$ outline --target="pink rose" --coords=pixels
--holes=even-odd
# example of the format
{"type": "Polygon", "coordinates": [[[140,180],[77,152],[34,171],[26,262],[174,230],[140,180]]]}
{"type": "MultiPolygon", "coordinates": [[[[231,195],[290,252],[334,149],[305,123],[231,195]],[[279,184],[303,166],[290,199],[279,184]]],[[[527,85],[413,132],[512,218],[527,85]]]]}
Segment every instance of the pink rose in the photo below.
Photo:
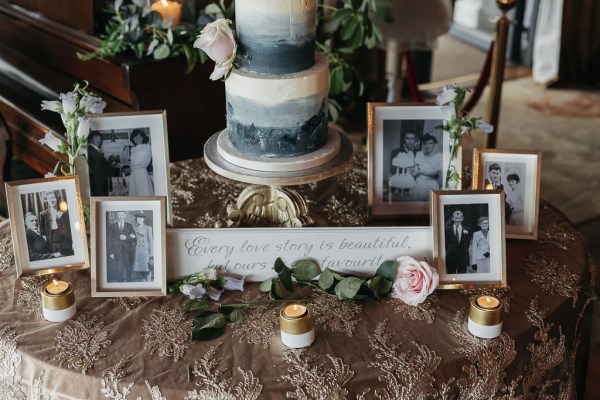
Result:
{"type": "Polygon", "coordinates": [[[397,259],[399,263],[398,270],[393,288],[392,296],[398,298],[407,304],[415,306],[424,301],[435,289],[439,282],[439,276],[436,270],[431,267],[428,263],[423,261],[419,262],[408,256],[402,256],[397,259]]]}
{"type": "Polygon", "coordinates": [[[229,26],[232,21],[222,18],[216,20],[211,23],[207,24],[195,42],[194,47],[199,48],[205,52],[208,56],[210,58],[217,63],[222,63],[228,60],[237,48],[233,33],[229,26]]]}

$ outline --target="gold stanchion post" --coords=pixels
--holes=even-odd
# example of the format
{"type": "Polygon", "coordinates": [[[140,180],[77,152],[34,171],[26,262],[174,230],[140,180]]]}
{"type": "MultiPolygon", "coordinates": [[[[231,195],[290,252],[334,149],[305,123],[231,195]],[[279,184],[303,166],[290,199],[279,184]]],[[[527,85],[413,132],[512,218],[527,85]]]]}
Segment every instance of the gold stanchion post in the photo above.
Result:
{"type": "Polygon", "coordinates": [[[494,46],[492,58],[492,65],[490,79],[490,93],[486,117],[487,121],[494,126],[494,131],[487,135],[485,148],[495,148],[496,146],[501,98],[502,87],[504,76],[505,58],[509,26],[511,22],[505,14],[516,5],[517,0],[497,0],[496,2],[502,13],[502,15],[497,22],[496,29],[494,36],[494,46]]]}

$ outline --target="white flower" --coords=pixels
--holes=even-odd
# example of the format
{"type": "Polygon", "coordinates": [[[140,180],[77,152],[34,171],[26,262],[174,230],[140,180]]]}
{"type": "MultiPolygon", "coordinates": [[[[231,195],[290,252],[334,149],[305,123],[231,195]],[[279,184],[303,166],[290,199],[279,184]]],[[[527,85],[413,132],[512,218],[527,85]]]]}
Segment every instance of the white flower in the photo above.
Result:
{"type": "Polygon", "coordinates": [[[60,112],[60,103],[57,101],[53,101],[43,100],[41,105],[41,109],[44,110],[49,110],[55,112],[60,112]]]}
{"type": "Polygon", "coordinates": [[[449,121],[456,117],[456,106],[453,102],[440,106],[445,120],[449,121]]]}
{"type": "Polygon", "coordinates": [[[211,80],[218,80],[227,74],[231,69],[236,56],[237,47],[232,30],[230,28],[231,21],[227,19],[222,18],[216,20],[211,23],[207,24],[195,42],[194,47],[199,48],[205,52],[216,64],[213,72],[210,77],[211,80]]]}
{"type": "Polygon", "coordinates": [[[44,138],[39,140],[40,143],[49,147],[55,152],[59,150],[59,148],[64,142],[50,131],[46,132],[46,133],[44,138]]]}
{"type": "Polygon", "coordinates": [[[76,136],[80,138],[81,139],[87,139],[88,136],[90,131],[90,121],[88,118],[80,117],[78,118],[79,122],[77,129],[76,136]]]}
{"type": "Polygon", "coordinates": [[[433,293],[439,282],[439,276],[436,270],[431,267],[428,263],[423,261],[419,262],[408,256],[402,256],[397,259],[399,263],[397,275],[394,283],[392,296],[398,298],[407,304],[415,306],[424,301],[429,294],[433,293]]]}
{"type": "Polygon", "coordinates": [[[85,96],[80,103],[80,107],[84,108],[86,113],[90,113],[97,114],[102,113],[106,106],[106,102],[102,100],[102,98],[94,96],[85,96]]]}
{"type": "Polygon", "coordinates": [[[207,294],[209,298],[215,301],[219,301],[220,299],[221,293],[224,291],[214,288],[215,287],[211,287],[207,294]]]}
{"type": "Polygon", "coordinates": [[[482,130],[487,133],[492,133],[494,130],[494,126],[482,120],[478,120],[477,123],[478,128],[482,130]]]}
{"type": "Polygon", "coordinates": [[[207,268],[201,271],[201,272],[207,280],[213,280],[217,279],[217,272],[215,268],[207,268]]]}
{"type": "Polygon", "coordinates": [[[230,20],[221,18],[210,23],[205,26],[200,35],[194,43],[194,47],[199,48],[205,52],[208,56],[210,58],[217,63],[222,63],[231,58],[232,54],[235,54],[237,47],[233,34],[229,26],[231,22],[230,20]]]}
{"type": "Polygon", "coordinates": [[[189,284],[184,284],[180,289],[183,294],[187,296],[191,299],[193,300],[202,298],[206,291],[202,284],[193,285],[189,284]]]}
{"type": "Polygon", "coordinates": [[[216,64],[214,69],[211,75],[210,74],[210,79],[214,81],[220,79],[227,74],[229,70],[231,70],[233,66],[232,63],[227,63],[224,65],[216,64]]]}
{"type": "Polygon", "coordinates": [[[73,92],[69,92],[65,94],[61,93],[59,97],[62,104],[62,108],[64,113],[67,114],[72,114],[77,111],[76,96],[73,92]]]}
{"type": "Polygon", "coordinates": [[[448,103],[454,100],[456,96],[456,94],[455,90],[456,86],[454,85],[446,85],[448,86],[444,86],[442,93],[438,94],[436,98],[436,103],[439,105],[443,105],[448,103]]]}
{"type": "Polygon", "coordinates": [[[239,291],[243,291],[243,289],[245,277],[238,275],[230,274],[225,276],[224,289],[234,291],[234,290],[239,291]]]}

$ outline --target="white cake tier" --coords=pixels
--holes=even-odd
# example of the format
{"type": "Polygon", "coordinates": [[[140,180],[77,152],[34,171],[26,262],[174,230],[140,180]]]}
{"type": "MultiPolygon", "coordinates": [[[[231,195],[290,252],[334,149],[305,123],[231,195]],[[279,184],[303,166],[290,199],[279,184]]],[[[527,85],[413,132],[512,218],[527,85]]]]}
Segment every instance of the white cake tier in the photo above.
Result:
{"type": "Polygon", "coordinates": [[[297,72],[311,67],[314,62],[314,46],[316,31],[316,0],[236,0],[235,5],[236,33],[238,45],[238,61],[240,69],[255,72],[274,74],[283,74],[297,72]]]}
{"type": "Polygon", "coordinates": [[[227,125],[231,144],[240,152],[265,157],[287,157],[305,154],[316,150],[326,143],[327,137],[328,64],[325,56],[317,54],[315,64],[307,70],[287,75],[268,75],[234,70],[225,82],[227,105],[227,125]]]}

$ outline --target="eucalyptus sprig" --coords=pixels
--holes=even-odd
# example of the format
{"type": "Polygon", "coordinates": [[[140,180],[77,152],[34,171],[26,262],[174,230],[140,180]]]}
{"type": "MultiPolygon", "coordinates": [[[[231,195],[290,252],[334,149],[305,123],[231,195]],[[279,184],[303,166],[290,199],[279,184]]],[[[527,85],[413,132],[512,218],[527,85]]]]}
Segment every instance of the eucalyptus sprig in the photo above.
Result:
{"type": "Polygon", "coordinates": [[[289,269],[281,259],[277,258],[273,267],[278,276],[264,281],[260,285],[259,290],[270,295],[274,299],[285,299],[295,291],[294,279],[297,284],[308,285],[313,288],[338,297],[343,300],[373,299],[377,300],[390,294],[396,277],[398,267],[395,260],[383,261],[372,278],[365,278],[349,275],[342,275],[325,267],[323,271],[312,260],[301,260],[293,262],[289,269]]]}

